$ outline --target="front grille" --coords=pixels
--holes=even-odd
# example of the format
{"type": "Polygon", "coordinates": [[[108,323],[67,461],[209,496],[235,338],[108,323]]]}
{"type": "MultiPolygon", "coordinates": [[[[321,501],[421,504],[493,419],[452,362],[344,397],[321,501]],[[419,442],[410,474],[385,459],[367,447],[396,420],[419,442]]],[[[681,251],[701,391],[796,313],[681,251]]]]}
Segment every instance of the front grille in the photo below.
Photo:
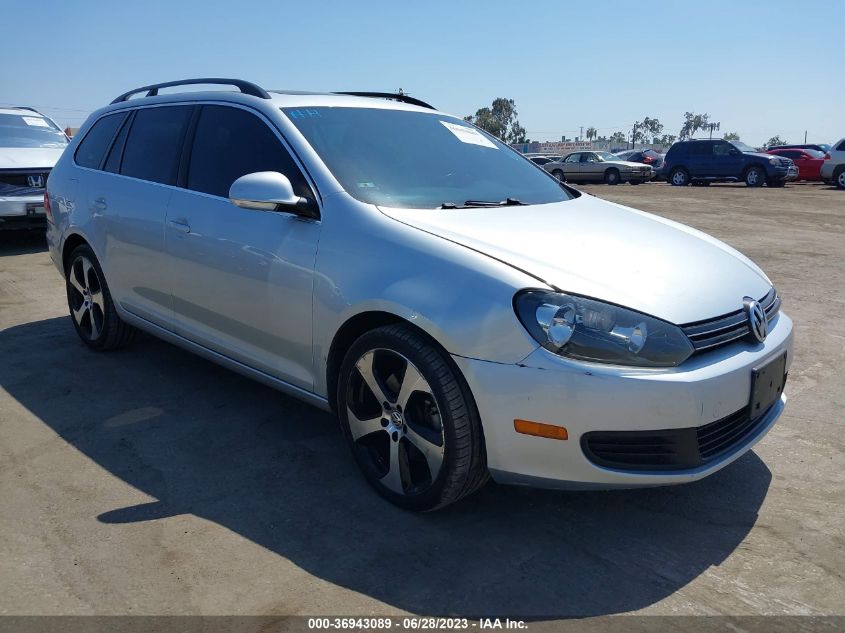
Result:
{"type": "Polygon", "coordinates": [[[687,470],[706,464],[729,452],[756,432],[769,411],[754,419],[750,417],[748,406],[730,415],[701,427],[647,431],[597,431],[584,434],[581,440],[582,449],[589,460],[596,465],[612,469],[633,471],[652,470],[687,470]]]}
{"type": "Polygon", "coordinates": [[[27,170],[0,170],[0,196],[21,196],[42,195],[51,169],[29,169],[27,170]],[[29,179],[31,176],[40,177],[42,186],[31,186],[29,179]]]}
{"type": "MultiPolygon", "coordinates": [[[[742,308],[734,312],[711,319],[692,323],[681,326],[683,331],[691,341],[696,352],[712,349],[726,344],[751,334],[747,315],[742,308]]],[[[767,321],[771,321],[779,311],[781,301],[776,291],[773,287],[766,296],[759,300],[767,316],[767,321]]]]}

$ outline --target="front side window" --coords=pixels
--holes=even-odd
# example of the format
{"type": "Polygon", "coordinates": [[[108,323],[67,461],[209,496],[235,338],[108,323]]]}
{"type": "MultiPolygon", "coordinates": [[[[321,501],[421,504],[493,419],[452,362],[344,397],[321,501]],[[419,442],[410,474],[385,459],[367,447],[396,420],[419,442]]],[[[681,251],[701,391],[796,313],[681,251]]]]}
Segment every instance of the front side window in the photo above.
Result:
{"type": "Polygon", "coordinates": [[[14,113],[0,113],[0,147],[5,148],[62,148],[66,146],[68,141],[64,133],[49,120],[37,113],[32,111],[22,110],[14,113]]]}
{"type": "Polygon", "coordinates": [[[469,201],[502,202],[509,198],[528,204],[542,204],[571,199],[570,194],[549,175],[536,169],[510,148],[459,119],[444,114],[379,108],[333,107],[306,107],[282,109],[348,193],[362,202],[380,205],[411,208],[438,208],[445,204],[460,206],[469,201]]]}
{"type": "Polygon", "coordinates": [[[95,169],[99,168],[117,130],[126,116],[125,111],[105,116],[96,121],[90,130],[81,141],[75,152],[76,163],[80,166],[95,169]]]}
{"type": "Polygon", "coordinates": [[[282,143],[266,124],[256,116],[242,109],[223,106],[210,105],[203,106],[197,125],[192,148],[187,183],[189,189],[228,198],[231,185],[237,178],[250,173],[264,171],[276,171],[288,177],[296,193],[303,197],[313,197],[305,179],[282,143]]]}
{"type": "Polygon", "coordinates": [[[717,156],[728,156],[732,147],[730,144],[725,142],[726,143],[714,143],[713,148],[713,154],[717,156]]]}
{"type": "Polygon", "coordinates": [[[712,144],[705,142],[695,142],[691,143],[691,147],[690,154],[694,156],[707,156],[712,154],[712,144]]]}
{"type": "Polygon", "coordinates": [[[127,137],[120,170],[120,174],[158,183],[174,185],[176,180],[184,135],[191,112],[191,106],[166,106],[158,107],[141,108],[136,113],[127,137]]]}

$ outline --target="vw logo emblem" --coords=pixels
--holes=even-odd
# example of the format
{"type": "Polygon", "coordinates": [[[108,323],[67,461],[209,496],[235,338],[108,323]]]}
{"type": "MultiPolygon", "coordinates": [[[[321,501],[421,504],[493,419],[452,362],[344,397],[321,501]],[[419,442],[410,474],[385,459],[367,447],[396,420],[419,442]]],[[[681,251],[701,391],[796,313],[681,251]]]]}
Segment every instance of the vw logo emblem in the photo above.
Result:
{"type": "Polygon", "coordinates": [[[40,173],[35,175],[27,175],[27,183],[29,187],[36,188],[44,188],[44,177],[40,173]]]}
{"type": "Polygon", "coordinates": [[[759,302],[746,296],[743,301],[744,309],[747,315],[750,332],[753,337],[759,342],[763,342],[767,336],[768,332],[768,324],[765,312],[759,302]]]}
{"type": "Polygon", "coordinates": [[[398,411],[392,411],[391,417],[393,424],[397,427],[401,427],[403,423],[403,414],[398,411]]]}

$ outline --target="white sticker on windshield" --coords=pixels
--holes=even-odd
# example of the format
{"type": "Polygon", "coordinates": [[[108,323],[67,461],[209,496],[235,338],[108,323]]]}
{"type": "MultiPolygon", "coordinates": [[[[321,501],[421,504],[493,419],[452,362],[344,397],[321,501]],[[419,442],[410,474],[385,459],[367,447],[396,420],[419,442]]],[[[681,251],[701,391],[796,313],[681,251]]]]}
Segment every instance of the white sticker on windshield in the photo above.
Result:
{"type": "Polygon", "coordinates": [[[40,117],[24,116],[23,119],[26,124],[30,126],[46,127],[50,127],[46,120],[40,117]]]}
{"type": "Polygon", "coordinates": [[[497,149],[496,145],[494,144],[477,130],[471,127],[452,123],[440,120],[440,122],[458,138],[461,142],[471,144],[497,149]]]}

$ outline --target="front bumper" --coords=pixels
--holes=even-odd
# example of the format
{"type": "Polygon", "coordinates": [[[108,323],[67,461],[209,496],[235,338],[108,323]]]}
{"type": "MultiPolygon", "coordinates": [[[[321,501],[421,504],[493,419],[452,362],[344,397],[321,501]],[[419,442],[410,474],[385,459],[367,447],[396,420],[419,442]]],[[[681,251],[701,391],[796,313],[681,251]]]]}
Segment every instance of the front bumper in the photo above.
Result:
{"type": "Polygon", "coordinates": [[[581,436],[590,431],[629,431],[699,427],[721,419],[749,405],[752,370],[786,351],[788,368],[792,358],[792,321],[782,312],[773,320],[766,342],[759,344],[737,342],[688,360],[682,367],[656,370],[583,363],[561,358],[540,347],[518,366],[454,357],[469,384],[480,412],[486,443],[488,466],[495,481],[555,488],[599,488],[634,487],[684,483],[700,479],[726,466],[751,448],[773,425],[784,409],[786,398],[782,396],[749,434],[717,459],[696,468],[681,470],[628,471],[599,467],[588,459],[581,447],[581,436]],[[547,439],[514,432],[514,419],[522,419],[567,427],[568,440],[547,439]]]}
{"type": "Polygon", "coordinates": [[[646,171],[623,172],[621,176],[621,180],[628,182],[646,182],[652,179],[654,175],[654,170],[650,170],[646,171]]]}
{"type": "Polygon", "coordinates": [[[46,226],[46,218],[43,195],[37,196],[14,196],[0,197],[0,230],[22,228],[42,228],[46,226]]]}
{"type": "Polygon", "coordinates": [[[789,182],[797,180],[799,175],[799,171],[797,167],[793,166],[788,168],[786,177],[785,178],[786,181],[789,182]]]}

